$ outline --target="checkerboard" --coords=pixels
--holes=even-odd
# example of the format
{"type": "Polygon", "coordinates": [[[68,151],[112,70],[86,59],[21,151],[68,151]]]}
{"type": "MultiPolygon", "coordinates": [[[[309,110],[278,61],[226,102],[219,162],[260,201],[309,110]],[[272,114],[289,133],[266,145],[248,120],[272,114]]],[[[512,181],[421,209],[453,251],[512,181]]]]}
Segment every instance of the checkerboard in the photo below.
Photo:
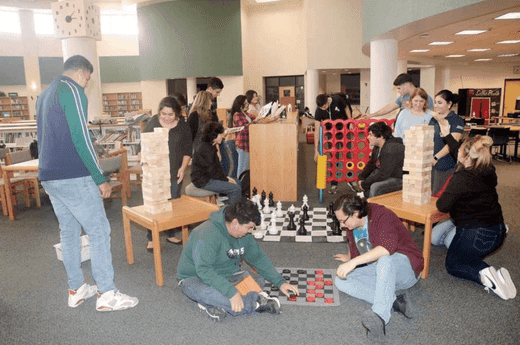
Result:
{"type": "Polygon", "coordinates": [[[299,295],[291,299],[284,295],[277,287],[266,281],[263,291],[267,292],[270,296],[278,298],[281,304],[307,306],[340,306],[339,293],[334,284],[335,274],[335,270],[331,269],[316,269],[294,268],[277,268],[275,269],[285,278],[288,283],[298,287],[299,295]]]}
{"type": "Polygon", "coordinates": [[[342,231],[342,235],[332,235],[332,231],[331,227],[332,219],[327,219],[327,209],[324,207],[317,207],[308,210],[309,219],[305,223],[305,227],[307,231],[307,235],[301,236],[296,234],[299,227],[299,222],[300,216],[304,212],[299,208],[295,208],[295,216],[294,221],[296,225],[296,230],[286,230],[290,220],[287,214],[287,210],[283,210],[283,216],[276,219],[277,233],[273,235],[268,232],[272,221],[272,212],[268,214],[264,214],[264,220],[267,227],[265,230],[258,229],[252,234],[257,238],[272,242],[305,242],[314,243],[337,242],[345,242],[346,234],[345,230],[342,231]]]}

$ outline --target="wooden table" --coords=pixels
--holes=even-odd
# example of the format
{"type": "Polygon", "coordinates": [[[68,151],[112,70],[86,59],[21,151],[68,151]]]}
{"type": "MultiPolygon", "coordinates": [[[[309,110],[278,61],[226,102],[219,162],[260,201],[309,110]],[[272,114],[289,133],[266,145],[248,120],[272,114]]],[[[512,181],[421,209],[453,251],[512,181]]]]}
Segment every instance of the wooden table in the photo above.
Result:
{"type": "MultiPolygon", "coordinates": [[[[9,219],[13,221],[15,220],[14,206],[12,202],[12,196],[10,184],[10,176],[9,172],[20,171],[38,171],[38,159],[31,160],[6,166],[2,166],[3,176],[7,207],[8,211],[9,219]]],[[[36,201],[38,207],[42,206],[38,197],[36,201]]]]}
{"type": "Polygon", "coordinates": [[[393,211],[400,219],[425,224],[424,241],[423,246],[424,268],[421,274],[422,278],[427,279],[429,272],[430,257],[431,247],[432,225],[435,223],[449,218],[449,214],[438,211],[436,204],[437,198],[432,197],[429,203],[422,205],[417,205],[403,202],[402,197],[402,191],[395,192],[367,199],[369,202],[382,205],[393,211]]]}
{"type": "Polygon", "coordinates": [[[207,203],[198,199],[184,195],[180,197],[182,198],[171,200],[173,211],[156,214],[151,214],[145,211],[143,205],[134,207],[125,206],[122,208],[127,261],[130,265],[134,263],[134,257],[131,230],[131,222],[135,222],[147,229],[151,230],[154,253],[154,261],[156,277],[156,285],[161,286],[164,284],[160,243],[160,232],[178,227],[182,227],[182,238],[184,246],[187,242],[188,238],[188,225],[209,219],[209,214],[220,209],[214,204],[207,203]]]}

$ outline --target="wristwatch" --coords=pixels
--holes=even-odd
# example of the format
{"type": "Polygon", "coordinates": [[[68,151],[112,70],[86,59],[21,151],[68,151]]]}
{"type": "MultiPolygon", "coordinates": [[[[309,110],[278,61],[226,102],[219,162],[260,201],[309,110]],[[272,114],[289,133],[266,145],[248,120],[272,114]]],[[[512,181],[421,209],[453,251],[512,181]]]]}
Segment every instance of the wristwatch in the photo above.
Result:
{"type": "Polygon", "coordinates": [[[438,158],[434,155],[433,157],[435,161],[438,161],[438,158]]]}

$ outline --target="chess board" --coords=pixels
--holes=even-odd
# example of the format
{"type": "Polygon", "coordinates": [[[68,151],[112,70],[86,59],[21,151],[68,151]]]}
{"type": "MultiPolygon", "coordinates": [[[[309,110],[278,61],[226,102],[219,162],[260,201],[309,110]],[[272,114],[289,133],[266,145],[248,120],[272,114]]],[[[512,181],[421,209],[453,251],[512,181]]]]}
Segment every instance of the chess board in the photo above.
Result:
{"type": "Polygon", "coordinates": [[[332,235],[332,231],[331,227],[332,219],[327,219],[327,209],[324,207],[317,207],[308,210],[309,219],[305,223],[305,227],[307,231],[307,235],[302,236],[297,234],[299,227],[299,223],[300,215],[304,212],[299,208],[295,208],[295,216],[294,221],[296,225],[296,230],[286,230],[290,220],[287,214],[287,210],[282,210],[283,216],[276,219],[277,234],[270,234],[269,230],[272,220],[272,212],[264,215],[264,219],[266,226],[266,230],[258,229],[252,234],[258,239],[263,239],[263,241],[280,242],[305,242],[314,243],[337,242],[345,242],[346,234],[344,229],[341,235],[332,235]]]}
{"type": "Polygon", "coordinates": [[[264,291],[268,293],[270,296],[279,298],[281,304],[289,305],[312,306],[339,306],[340,304],[338,291],[334,284],[335,274],[335,270],[331,269],[314,269],[292,268],[275,268],[285,278],[288,283],[298,287],[299,295],[290,299],[281,292],[278,288],[267,281],[264,287],[264,291]]]}

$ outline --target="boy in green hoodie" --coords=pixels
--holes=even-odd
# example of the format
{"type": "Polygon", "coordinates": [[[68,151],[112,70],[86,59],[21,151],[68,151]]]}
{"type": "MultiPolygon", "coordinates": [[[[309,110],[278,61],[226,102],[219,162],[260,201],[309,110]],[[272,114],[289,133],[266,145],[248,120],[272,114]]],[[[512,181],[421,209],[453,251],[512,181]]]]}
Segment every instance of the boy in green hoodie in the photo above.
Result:
{"type": "Polygon", "coordinates": [[[278,287],[287,297],[291,291],[295,295],[299,294],[298,289],[286,282],[257,244],[251,233],[260,222],[260,214],[256,205],[247,199],[243,198],[238,200],[232,205],[210,214],[210,219],[194,229],[181,255],[177,269],[177,277],[180,281],[181,291],[191,299],[198,303],[200,309],[208,314],[212,319],[219,321],[229,314],[233,315],[250,314],[254,312],[263,312],[280,313],[280,305],[277,298],[269,297],[267,293],[252,291],[243,296],[238,291],[235,286],[250,275],[249,272],[242,271],[240,267],[240,261],[243,257],[259,274],[251,274],[260,287],[264,287],[264,277],[278,287]]]}

